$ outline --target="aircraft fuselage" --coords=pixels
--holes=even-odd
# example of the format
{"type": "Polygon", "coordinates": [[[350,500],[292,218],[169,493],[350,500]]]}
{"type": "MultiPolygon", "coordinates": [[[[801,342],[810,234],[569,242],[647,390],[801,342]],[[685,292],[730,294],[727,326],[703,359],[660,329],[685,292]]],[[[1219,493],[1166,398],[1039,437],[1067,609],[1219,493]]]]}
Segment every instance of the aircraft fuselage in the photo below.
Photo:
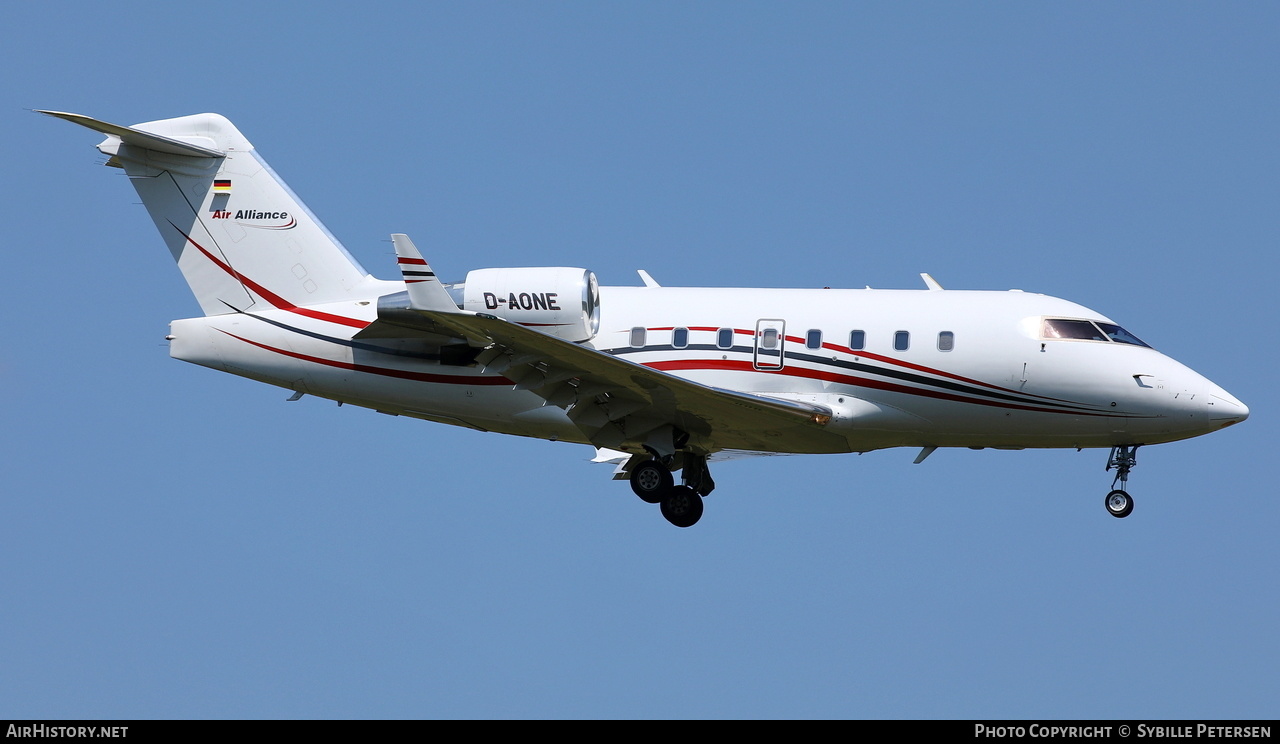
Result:
{"type": "MultiPolygon", "coordinates": [[[[601,287],[601,330],[587,346],[714,387],[816,403],[834,412],[828,429],[839,437],[818,448],[796,447],[764,430],[749,441],[717,441],[711,450],[757,450],[777,452],[858,452],[897,446],[1032,448],[1156,444],[1200,435],[1241,420],[1248,410],[1219,386],[1151,347],[1105,340],[1045,338],[1041,329],[1046,318],[1112,321],[1075,303],[1033,293],[980,291],[601,287]],[[775,328],[778,348],[760,348],[768,328],[775,328]]],[[[172,356],[302,392],[379,410],[511,434],[589,444],[562,409],[475,364],[453,364],[439,346],[403,341],[380,343],[352,341],[353,332],[376,319],[377,298],[315,307],[308,315],[282,309],[174,321],[172,356]]],[[[387,281],[388,294],[403,286],[387,281]]]]}

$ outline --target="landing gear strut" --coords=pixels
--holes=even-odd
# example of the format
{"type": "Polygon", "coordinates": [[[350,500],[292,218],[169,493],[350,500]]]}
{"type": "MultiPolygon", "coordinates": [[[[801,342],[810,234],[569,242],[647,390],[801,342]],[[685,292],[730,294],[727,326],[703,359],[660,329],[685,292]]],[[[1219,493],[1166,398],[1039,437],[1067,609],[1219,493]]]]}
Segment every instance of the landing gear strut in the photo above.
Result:
{"type": "Polygon", "coordinates": [[[1112,448],[1107,465],[1107,471],[1116,470],[1116,475],[1113,481],[1112,488],[1104,500],[1104,504],[1108,512],[1113,516],[1119,518],[1127,517],[1132,511],[1134,506],[1133,498],[1124,489],[1127,485],[1128,476],[1131,470],[1136,464],[1136,450],[1139,445],[1120,445],[1112,448]],[[1121,488],[1116,488],[1117,482],[1121,488]]]}
{"type": "Polygon", "coordinates": [[[659,504],[663,517],[677,527],[690,527],[699,520],[703,512],[703,497],[711,492],[715,486],[707,467],[705,456],[684,452],[672,457],[648,459],[635,464],[631,469],[629,479],[633,492],[646,503],[659,504]],[[682,472],[682,485],[675,485],[670,465],[673,461],[682,472]]]}

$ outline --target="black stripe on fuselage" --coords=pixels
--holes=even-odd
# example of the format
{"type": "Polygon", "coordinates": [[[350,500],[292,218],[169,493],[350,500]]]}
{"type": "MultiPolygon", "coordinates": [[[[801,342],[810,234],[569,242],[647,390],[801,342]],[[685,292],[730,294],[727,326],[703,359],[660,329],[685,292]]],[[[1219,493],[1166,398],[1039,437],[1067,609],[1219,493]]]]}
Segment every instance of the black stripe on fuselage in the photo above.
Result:
{"type": "MultiPolygon", "coordinates": [[[[825,356],[787,351],[784,355],[786,359],[822,366],[876,375],[964,394],[1020,404],[1041,406],[1050,405],[1075,411],[1095,412],[1100,410],[1095,406],[1037,396],[1000,392],[949,380],[940,380],[917,373],[859,362],[835,359],[825,356]]],[[[710,344],[692,344],[678,349],[669,345],[655,345],[636,348],[622,348],[601,350],[616,356],[638,353],[667,351],[676,352],[698,351],[733,352],[752,355],[755,350],[750,346],[734,346],[727,349],[710,344]]],[[[778,370],[757,370],[764,373],[773,373],[778,370]]]]}
{"type": "Polygon", "coordinates": [[[257,314],[240,312],[240,314],[297,334],[338,345],[370,352],[431,361],[440,361],[441,355],[397,349],[330,336],[306,330],[263,317],[257,314]]]}

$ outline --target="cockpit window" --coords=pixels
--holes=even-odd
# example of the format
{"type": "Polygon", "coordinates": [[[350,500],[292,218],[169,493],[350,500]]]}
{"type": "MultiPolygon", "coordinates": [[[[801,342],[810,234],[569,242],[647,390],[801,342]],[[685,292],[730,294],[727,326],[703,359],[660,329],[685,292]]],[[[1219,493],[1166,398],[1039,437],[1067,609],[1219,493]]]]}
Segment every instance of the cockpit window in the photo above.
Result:
{"type": "Polygon", "coordinates": [[[1048,318],[1043,321],[1042,337],[1048,339],[1093,340],[1091,341],[1113,342],[1140,346],[1150,348],[1147,344],[1121,327],[1115,324],[1077,319],[1058,319],[1048,318]]]}
{"type": "Polygon", "coordinates": [[[1107,337],[1091,322],[1086,320],[1054,319],[1045,319],[1043,326],[1043,337],[1053,339],[1065,339],[1107,341],[1107,337]]]}
{"type": "Polygon", "coordinates": [[[1098,327],[1114,342],[1129,344],[1150,348],[1147,344],[1121,327],[1113,324],[1098,322],[1098,327]]]}

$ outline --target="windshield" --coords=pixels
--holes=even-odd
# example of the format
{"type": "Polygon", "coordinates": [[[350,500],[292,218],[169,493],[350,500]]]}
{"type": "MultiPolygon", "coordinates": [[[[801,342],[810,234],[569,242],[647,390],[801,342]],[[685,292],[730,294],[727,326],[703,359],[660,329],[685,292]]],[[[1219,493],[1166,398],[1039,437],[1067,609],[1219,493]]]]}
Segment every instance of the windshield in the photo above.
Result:
{"type": "Polygon", "coordinates": [[[1072,339],[1102,341],[1108,340],[1106,336],[1095,326],[1090,321],[1082,320],[1058,319],[1045,319],[1043,329],[1044,338],[1061,339],[1072,339]]]}
{"type": "Polygon", "coordinates": [[[1108,323],[1098,322],[1097,325],[1112,341],[1151,348],[1147,344],[1134,335],[1117,325],[1108,323]]]}
{"type": "Polygon", "coordinates": [[[1151,348],[1147,344],[1118,325],[1097,321],[1078,319],[1065,319],[1047,318],[1043,321],[1042,337],[1048,339],[1062,339],[1113,342],[1151,348]]]}

